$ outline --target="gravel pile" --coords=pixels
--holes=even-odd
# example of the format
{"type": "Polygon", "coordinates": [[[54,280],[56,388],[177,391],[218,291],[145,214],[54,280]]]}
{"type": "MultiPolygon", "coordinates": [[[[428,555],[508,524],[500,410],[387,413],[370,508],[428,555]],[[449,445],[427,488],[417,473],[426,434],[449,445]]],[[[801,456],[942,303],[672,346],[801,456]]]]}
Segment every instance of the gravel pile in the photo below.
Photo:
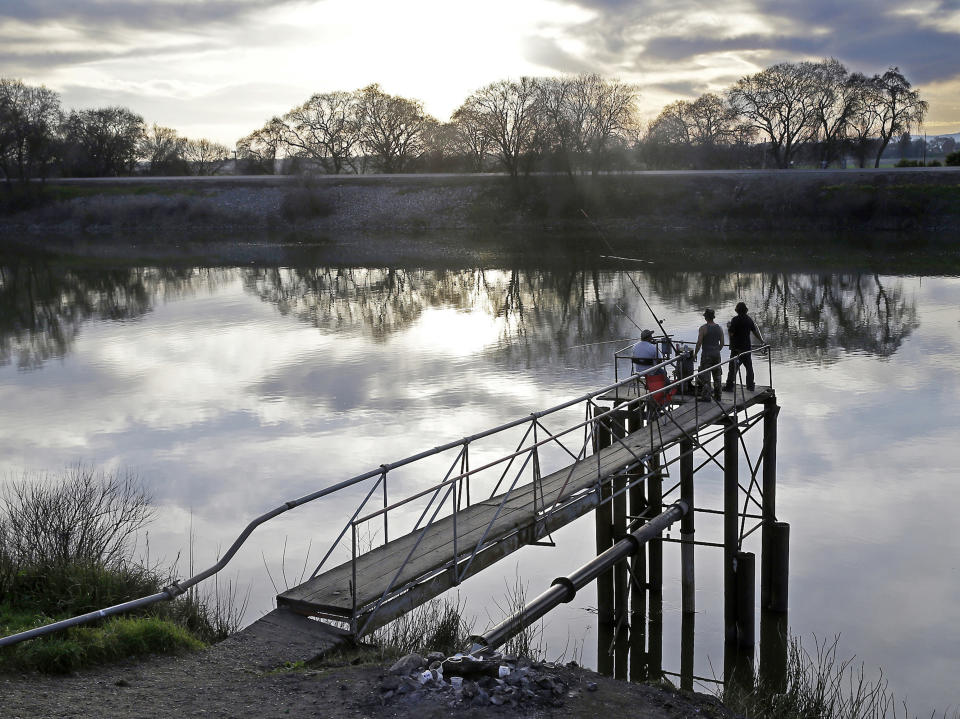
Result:
{"type": "MultiPolygon", "coordinates": [[[[544,707],[559,708],[568,700],[577,698],[583,690],[594,692],[598,687],[597,683],[589,681],[579,685],[572,685],[558,674],[559,666],[500,654],[481,656],[458,654],[450,658],[435,652],[423,657],[418,654],[407,655],[395,663],[381,682],[381,698],[384,703],[400,702],[409,705],[429,699],[431,703],[443,702],[450,707],[467,706],[484,707],[490,705],[507,709],[544,707]]],[[[576,662],[571,662],[563,666],[567,669],[577,669],[576,662]]]]}

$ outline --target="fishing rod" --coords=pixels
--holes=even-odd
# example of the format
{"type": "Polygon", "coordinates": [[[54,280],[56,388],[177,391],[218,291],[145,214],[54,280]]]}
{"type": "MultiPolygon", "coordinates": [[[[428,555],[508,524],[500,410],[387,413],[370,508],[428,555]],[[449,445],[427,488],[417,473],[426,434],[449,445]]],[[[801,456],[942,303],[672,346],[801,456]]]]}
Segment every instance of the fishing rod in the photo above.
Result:
{"type": "MultiPolygon", "coordinates": [[[[650,305],[637,283],[629,272],[625,273],[659,328],[662,334],[666,339],[671,349],[674,354],[680,354],[674,344],[670,336],[666,331],[662,323],[650,305]]],[[[580,212],[590,223],[598,235],[611,252],[615,251],[611,244],[600,229],[583,208],[580,208],[580,212]]],[[[637,324],[624,312],[624,313],[635,326],[637,324]]]]}
{"type": "Polygon", "coordinates": [[[594,346],[598,345],[622,342],[628,342],[635,343],[640,338],[623,338],[619,339],[604,341],[600,341],[592,343],[581,344],[570,346],[570,349],[577,348],[581,348],[594,346]]]}
{"type": "Polygon", "coordinates": [[[600,255],[601,258],[605,259],[609,259],[622,260],[643,263],[650,264],[654,264],[654,261],[638,258],[626,257],[614,255],[600,255]]]}

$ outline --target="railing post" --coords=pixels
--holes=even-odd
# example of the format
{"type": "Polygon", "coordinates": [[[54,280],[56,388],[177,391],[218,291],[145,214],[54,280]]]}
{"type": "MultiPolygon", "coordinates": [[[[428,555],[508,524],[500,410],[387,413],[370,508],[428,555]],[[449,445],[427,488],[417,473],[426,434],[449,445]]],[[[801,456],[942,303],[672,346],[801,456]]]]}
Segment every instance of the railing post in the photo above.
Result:
{"type": "MultiPolygon", "coordinates": [[[[629,593],[627,560],[615,565],[613,570],[614,584],[614,621],[616,629],[616,645],[614,674],[616,678],[626,680],[628,675],[627,661],[629,646],[627,640],[627,623],[629,619],[628,597],[629,593]]],[[[627,478],[624,472],[619,472],[612,480],[613,497],[612,502],[613,534],[611,544],[617,541],[627,534],[627,478]]],[[[611,415],[613,419],[611,430],[612,440],[621,439],[626,435],[627,410],[618,410],[611,415]]]]}
{"type": "Polygon", "coordinates": [[[358,630],[357,619],[358,621],[357,612],[357,532],[355,523],[351,523],[351,567],[352,577],[350,590],[352,607],[351,610],[351,631],[355,636],[358,630]]]}
{"type": "Polygon", "coordinates": [[[693,442],[689,439],[682,439],[679,444],[680,464],[681,497],[691,509],[684,516],[681,520],[680,532],[681,536],[681,568],[682,612],[687,613],[692,613],[696,611],[695,592],[695,579],[694,540],[695,536],[694,497],[693,442]]]}
{"type": "MultiPolygon", "coordinates": [[[[662,541],[658,538],[651,540],[648,544],[649,600],[649,669],[652,680],[659,680],[662,671],[663,611],[663,558],[662,541]]],[[[654,517],[663,512],[662,493],[662,481],[660,455],[656,452],[650,456],[650,473],[647,481],[649,510],[648,516],[654,517]]]]}
{"type": "MultiPolygon", "coordinates": [[[[631,580],[630,657],[630,679],[635,682],[646,680],[648,671],[646,653],[647,591],[647,569],[645,552],[640,550],[631,557],[631,580]]],[[[638,517],[645,514],[647,507],[644,484],[638,481],[629,489],[629,506],[631,516],[638,517]]],[[[640,471],[646,474],[646,467],[642,466],[640,471]]]]}
{"type": "MultiPolygon", "coordinates": [[[[609,654],[609,648],[614,639],[615,616],[614,583],[613,572],[609,570],[597,577],[598,643],[598,672],[612,676],[614,667],[612,658],[609,654]]],[[[598,489],[599,494],[598,503],[595,513],[596,552],[597,556],[613,545],[613,511],[611,497],[611,487],[609,482],[602,482],[598,489]]],[[[612,437],[607,417],[594,420],[595,449],[597,453],[610,446],[612,437]]],[[[602,481],[598,474],[598,482],[602,481]]]]}
{"type": "MultiPolygon", "coordinates": [[[[382,476],[383,492],[383,508],[386,510],[388,503],[387,473],[385,470],[382,476]]],[[[384,537],[384,544],[389,543],[388,528],[388,512],[384,510],[383,515],[384,537]]]]}
{"type": "Polygon", "coordinates": [[[735,555],[739,548],[738,522],[739,516],[738,452],[739,428],[734,420],[725,420],[723,462],[724,474],[724,512],[723,516],[724,536],[724,633],[726,642],[736,642],[736,590],[735,555]]]}

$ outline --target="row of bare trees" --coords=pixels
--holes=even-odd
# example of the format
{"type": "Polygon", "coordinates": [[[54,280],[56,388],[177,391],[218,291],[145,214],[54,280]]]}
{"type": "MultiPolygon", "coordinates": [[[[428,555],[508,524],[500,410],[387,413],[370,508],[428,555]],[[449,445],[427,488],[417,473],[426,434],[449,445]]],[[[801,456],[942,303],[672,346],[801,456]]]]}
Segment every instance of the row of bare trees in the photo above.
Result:
{"type": "MultiPolygon", "coordinates": [[[[571,173],[646,167],[713,167],[788,166],[798,157],[825,165],[851,154],[862,167],[872,157],[876,167],[888,144],[922,122],[929,106],[896,67],[872,77],[850,72],[836,59],[815,62],[781,63],[742,78],[721,94],[712,93],[668,105],[644,131],[638,118],[636,86],[590,74],[552,78],[526,78],[494,82],[472,93],[445,123],[429,115],[419,101],[388,94],[375,84],[355,91],[320,92],[237,142],[238,172],[273,173],[283,161],[287,171],[316,170],[327,172],[483,171],[497,168],[514,176],[536,169],[571,173]]],[[[215,174],[227,165],[231,151],[216,142],[183,138],[173,129],[145,123],[142,117],[123,107],[63,112],[56,92],[0,78],[0,169],[7,181],[48,175],[103,176],[130,174],[136,170],[156,174],[215,174]]]]}
{"type": "Polygon", "coordinates": [[[280,157],[306,161],[330,173],[367,171],[398,172],[415,169],[482,171],[496,165],[513,176],[532,169],[537,162],[570,172],[587,168],[596,171],[606,166],[612,148],[628,148],[636,138],[636,89],[629,84],[607,80],[595,74],[560,78],[523,78],[518,81],[504,80],[490,84],[471,94],[446,124],[427,114],[420,102],[387,94],[376,84],[353,92],[318,93],[280,117],[276,117],[237,143],[237,156],[248,171],[272,171],[280,157]]]}
{"type": "Polygon", "coordinates": [[[56,174],[85,177],[126,175],[138,170],[153,174],[216,174],[231,158],[232,153],[226,146],[205,139],[195,140],[180,136],[175,130],[154,124],[149,127],[141,116],[124,107],[116,106],[84,110],[63,111],[58,93],[43,87],[29,86],[18,80],[0,78],[0,171],[7,183],[56,174]]]}
{"type": "Polygon", "coordinates": [[[646,157],[653,165],[708,166],[729,165],[736,148],[746,148],[762,141],[774,165],[788,168],[801,151],[807,154],[807,159],[826,165],[850,153],[862,168],[871,157],[876,168],[889,142],[921,124],[929,107],[896,66],[872,77],[850,72],[837,60],[829,59],[818,62],[781,63],[740,79],[722,95],[708,93],[693,101],[678,101],[668,105],[650,125],[645,143],[646,157]]]}

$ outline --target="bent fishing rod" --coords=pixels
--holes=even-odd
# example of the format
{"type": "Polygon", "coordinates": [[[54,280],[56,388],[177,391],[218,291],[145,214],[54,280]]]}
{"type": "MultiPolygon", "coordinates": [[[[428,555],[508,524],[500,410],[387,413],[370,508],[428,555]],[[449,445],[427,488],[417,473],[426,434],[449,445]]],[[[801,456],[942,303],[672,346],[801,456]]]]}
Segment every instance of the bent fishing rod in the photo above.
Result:
{"type": "MultiPolygon", "coordinates": [[[[680,354],[673,342],[670,335],[666,331],[663,324],[654,311],[637,283],[629,272],[625,272],[628,278],[654,320],[658,327],[670,346],[671,350],[674,354],[680,354]]],[[[608,248],[611,253],[615,251],[601,230],[583,208],[580,208],[580,212],[590,223],[597,234],[608,248]]],[[[635,325],[637,324],[628,316],[635,325]]]]}

